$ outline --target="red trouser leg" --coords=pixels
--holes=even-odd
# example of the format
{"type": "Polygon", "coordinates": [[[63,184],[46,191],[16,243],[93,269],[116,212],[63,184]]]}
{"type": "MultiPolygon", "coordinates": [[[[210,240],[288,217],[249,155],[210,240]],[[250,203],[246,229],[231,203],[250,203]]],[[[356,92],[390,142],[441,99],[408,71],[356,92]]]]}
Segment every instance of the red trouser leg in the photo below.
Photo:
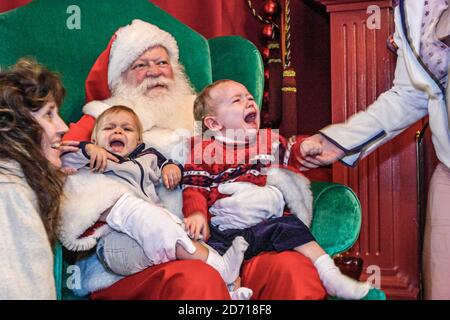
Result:
{"type": "Polygon", "coordinates": [[[174,261],[151,267],[143,271],[125,278],[119,281],[108,288],[96,292],[91,295],[91,299],[99,299],[106,300],[110,299],[119,300],[185,300],[189,299],[194,300],[221,300],[230,299],[226,286],[218,272],[203,262],[199,261],[174,261]]]}
{"type": "Polygon", "coordinates": [[[310,260],[304,256],[294,251],[288,251],[280,253],[272,252],[263,253],[245,262],[242,273],[242,286],[248,287],[252,289],[253,293],[252,299],[261,300],[273,299],[276,300],[317,300],[326,298],[326,291],[322,285],[317,272],[314,266],[310,260]]]}

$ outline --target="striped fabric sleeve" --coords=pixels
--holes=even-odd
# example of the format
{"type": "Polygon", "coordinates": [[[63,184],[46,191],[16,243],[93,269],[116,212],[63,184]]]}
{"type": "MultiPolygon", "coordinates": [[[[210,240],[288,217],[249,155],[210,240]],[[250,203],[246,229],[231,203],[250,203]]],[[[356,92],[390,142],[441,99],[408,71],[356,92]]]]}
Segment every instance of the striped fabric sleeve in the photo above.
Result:
{"type": "Polygon", "coordinates": [[[208,195],[210,191],[210,182],[208,178],[208,174],[201,164],[194,164],[186,163],[184,169],[182,182],[183,194],[183,215],[187,217],[197,212],[201,212],[208,219],[208,195]]]}

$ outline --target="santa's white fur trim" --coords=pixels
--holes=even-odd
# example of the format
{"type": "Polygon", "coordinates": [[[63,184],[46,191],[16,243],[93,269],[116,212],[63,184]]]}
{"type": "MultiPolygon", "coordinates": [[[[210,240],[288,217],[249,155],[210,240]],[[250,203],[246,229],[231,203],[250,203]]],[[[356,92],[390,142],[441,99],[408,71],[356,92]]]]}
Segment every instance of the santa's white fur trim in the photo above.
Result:
{"type": "Polygon", "coordinates": [[[131,108],[134,109],[133,104],[130,100],[124,98],[118,97],[112,97],[102,101],[98,100],[95,100],[90,102],[85,105],[84,106],[82,110],[84,114],[86,114],[96,118],[102,113],[113,106],[118,105],[123,105],[131,108]]]}
{"type": "Polygon", "coordinates": [[[276,187],[282,193],[287,205],[291,212],[297,216],[307,227],[310,227],[312,219],[312,211],[313,197],[312,192],[310,189],[310,181],[305,177],[287,169],[279,168],[272,168],[268,170],[267,180],[267,184],[276,187]]]}
{"type": "Polygon", "coordinates": [[[112,45],[109,58],[108,73],[108,85],[111,90],[118,84],[121,74],[130,67],[131,64],[143,53],[148,49],[159,45],[164,47],[168,51],[171,61],[178,61],[179,57],[179,51],[177,43],[175,39],[172,35],[156,26],[138,19],[134,19],[132,23],[120,29],[116,32],[117,38],[112,45]]]}
{"type": "Polygon", "coordinates": [[[105,103],[105,102],[95,100],[88,103],[82,109],[84,114],[89,115],[95,118],[96,118],[103,112],[111,107],[110,105],[105,103]]]}
{"type": "Polygon", "coordinates": [[[104,174],[96,174],[86,171],[81,171],[76,174],[67,177],[64,189],[64,197],[62,201],[61,216],[58,231],[58,237],[62,244],[68,249],[74,251],[81,251],[88,250],[94,247],[100,237],[111,231],[110,227],[107,224],[99,228],[90,236],[79,238],[83,233],[97,222],[100,216],[104,211],[112,206],[123,194],[132,191],[123,184],[104,174]],[[106,190],[104,186],[109,186],[106,190]]]}

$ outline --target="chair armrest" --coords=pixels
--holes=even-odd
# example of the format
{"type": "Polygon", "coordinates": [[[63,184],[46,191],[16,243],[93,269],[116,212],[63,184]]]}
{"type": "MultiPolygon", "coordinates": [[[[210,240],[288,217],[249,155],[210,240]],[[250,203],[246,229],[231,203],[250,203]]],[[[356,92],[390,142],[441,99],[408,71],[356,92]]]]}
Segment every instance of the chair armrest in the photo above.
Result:
{"type": "Polygon", "coordinates": [[[311,187],[314,199],[313,206],[313,218],[311,231],[317,241],[330,256],[346,251],[356,242],[360,231],[361,223],[361,205],[355,193],[348,187],[337,183],[327,182],[312,182],[311,187]]]}
{"type": "MultiPolygon", "coordinates": [[[[374,288],[370,290],[369,290],[368,294],[363,298],[360,300],[387,300],[386,298],[386,294],[382,290],[374,288]]],[[[346,300],[344,299],[333,297],[332,298],[331,296],[327,298],[330,300],[346,300]]]]}
{"type": "Polygon", "coordinates": [[[63,265],[63,250],[62,246],[59,241],[55,244],[54,251],[54,272],[55,286],[57,298],[57,300],[62,300],[62,287],[63,265]]]}

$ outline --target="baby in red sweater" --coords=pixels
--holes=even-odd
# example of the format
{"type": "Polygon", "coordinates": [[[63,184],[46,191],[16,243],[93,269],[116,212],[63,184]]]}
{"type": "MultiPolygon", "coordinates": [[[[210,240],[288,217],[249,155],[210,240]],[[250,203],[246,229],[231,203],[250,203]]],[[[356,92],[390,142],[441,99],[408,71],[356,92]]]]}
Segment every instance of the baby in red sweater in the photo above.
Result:
{"type": "MultiPolygon", "coordinates": [[[[237,82],[229,80],[220,80],[206,87],[199,95],[194,104],[194,118],[202,124],[203,139],[194,137],[190,158],[184,169],[183,180],[183,210],[185,227],[194,239],[202,238],[212,247],[222,254],[229,248],[235,236],[241,236],[250,244],[245,254],[245,259],[249,259],[264,251],[277,251],[294,250],[306,256],[314,263],[324,287],[330,295],[348,299],[362,299],[370,289],[370,283],[356,281],[342,274],[332,259],[318,244],[310,232],[309,225],[311,221],[312,197],[306,178],[285,168],[290,156],[286,146],[285,139],[270,130],[259,130],[259,108],[245,86],[237,82]],[[269,186],[278,192],[280,206],[276,210],[263,208],[257,212],[244,212],[225,210],[217,204],[233,192],[232,187],[228,182],[252,183],[261,186],[269,186]],[[286,204],[294,214],[283,214],[286,204]],[[282,169],[273,169],[276,164],[282,169]]],[[[320,145],[312,146],[320,153],[320,145]]]]}

